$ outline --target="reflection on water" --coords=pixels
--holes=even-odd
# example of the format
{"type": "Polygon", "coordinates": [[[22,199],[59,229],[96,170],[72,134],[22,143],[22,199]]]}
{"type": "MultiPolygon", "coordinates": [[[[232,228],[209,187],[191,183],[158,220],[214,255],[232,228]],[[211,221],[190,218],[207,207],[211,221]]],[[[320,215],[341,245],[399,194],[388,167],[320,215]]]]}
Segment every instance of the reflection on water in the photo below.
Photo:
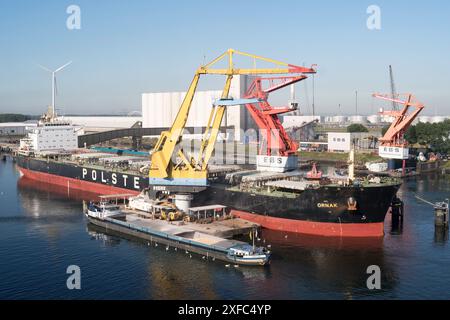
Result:
{"type": "Polygon", "coordinates": [[[104,246],[112,247],[120,245],[121,241],[119,237],[112,236],[108,234],[106,234],[104,229],[97,226],[93,224],[89,223],[86,228],[87,233],[88,233],[91,238],[91,239],[102,242],[104,246]]]}
{"type": "Polygon", "coordinates": [[[145,240],[126,235],[113,231],[109,231],[89,223],[88,228],[89,234],[99,240],[106,246],[115,246],[121,243],[121,239],[127,240],[148,250],[150,254],[148,257],[148,278],[150,279],[149,286],[151,290],[148,295],[155,299],[217,299],[221,298],[220,294],[214,291],[217,272],[223,272],[224,270],[246,281],[266,280],[271,267],[257,268],[241,266],[237,268],[233,266],[226,267],[223,262],[210,261],[205,262],[197,255],[192,255],[187,251],[160,244],[151,243],[145,240]],[[191,287],[194,282],[195,287],[191,287]]]}
{"type": "MultiPolygon", "coordinates": [[[[0,196],[4,205],[0,213],[0,256],[8,258],[0,260],[0,298],[130,299],[353,299],[450,298],[448,267],[450,260],[447,244],[448,234],[435,233],[433,212],[425,205],[416,201],[413,193],[419,193],[431,202],[444,200],[450,190],[449,180],[435,176],[407,180],[399,192],[405,204],[405,223],[402,235],[386,234],[385,239],[350,239],[328,238],[264,231],[260,241],[273,249],[272,265],[264,268],[226,266],[223,262],[204,261],[196,255],[190,256],[181,250],[151,245],[147,242],[104,230],[89,224],[82,213],[82,200],[95,200],[97,195],[51,186],[20,177],[12,163],[0,163],[0,196]],[[65,268],[71,264],[79,265],[82,270],[82,289],[79,293],[65,290],[65,268]],[[382,271],[382,291],[369,291],[366,286],[368,275],[366,271],[369,265],[378,265],[382,271]]],[[[390,230],[390,221],[386,220],[386,230],[390,230]]]]}
{"type": "Polygon", "coordinates": [[[366,281],[368,276],[366,272],[368,266],[377,264],[383,271],[383,291],[388,291],[396,285],[395,277],[395,271],[390,265],[384,253],[383,244],[383,239],[353,239],[329,238],[291,234],[283,234],[278,232],[264,231],[265,242],[273,244],[274,260],[272,267],[272,273],[280,277],[280,272],[293,273],[296,268],[298,274],[305,276],[310,280],[316,280],[318,286],[315,290],[324,291],[322,296],[326,299],[326,292],[331,286],[335,292],[341,294],[342,298],[351,299],[356,295],[361,297],[372,294],[366,287],[366,281]]]}
{"type": "MultiPolygon", "coordinates": [[[[19,193],[29,197],[31,199],[32,197],[37,198],[37,196],[41,196],[45,195],[46,199],[59,199],[63,202],[66,202],[66,200],[83,201],[84,200],[88,201],[90,200],[94,201],[99,200],[98,194],[93,193],[75,189],[71,189],[55,185],[35,181],[24,176],[19,178],[17,184],[19,193]],[[41,191],[38,193],[35,191],[41,191]]],[[[38,205],[38,201],[32,199],[33,202],[38,205]]]]}
{"type": "Polygon", "coordinates": [[[449,236],[449,229],[444,227],[436,227],[435,230],[435,243],[444,245],[448,242],[449,236]]]}

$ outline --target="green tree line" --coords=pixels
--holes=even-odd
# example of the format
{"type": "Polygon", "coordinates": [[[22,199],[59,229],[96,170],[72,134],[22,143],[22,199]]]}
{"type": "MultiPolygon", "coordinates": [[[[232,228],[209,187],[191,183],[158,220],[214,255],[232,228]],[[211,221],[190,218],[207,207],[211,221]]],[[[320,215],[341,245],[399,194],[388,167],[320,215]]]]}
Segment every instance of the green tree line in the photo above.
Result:
{"type": "Polygon", "coordinates": [[[33,119],[32,118],[32,117],[26,115],[18,114],[8,114],[4,113],[6,114],[0,114],[0,123],[11,122],[22,122],[33,119]]]}
{"type": "Polygon", "coordinates": [[[427,146],[431,148],[435,152],[446,153],[450,153],[450,119],[440,123],[419,123],[416,125],[410,127],[407,131],[405,135],[405,139],[411,144],[419,144],[423,146],[427,146]]]}
{"type": "Polygon", "coordinates": [[[360,124],[353,124],[347,127],[347,132],[352,133],[360,133],[369,132],[369,130],[364,125],[360,124]]]}

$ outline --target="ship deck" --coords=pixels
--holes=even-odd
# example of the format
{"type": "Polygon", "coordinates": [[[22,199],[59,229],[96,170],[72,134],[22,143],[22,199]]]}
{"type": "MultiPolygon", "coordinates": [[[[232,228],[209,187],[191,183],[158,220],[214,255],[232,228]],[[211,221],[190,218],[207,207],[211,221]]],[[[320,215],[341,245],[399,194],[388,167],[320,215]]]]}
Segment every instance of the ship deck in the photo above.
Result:
{"type": "Polygon", "coordinates": [[[122,209],[122,211],[125,215],[126,221],[129,222],[137,223],[143,226],[148,225],[148,226],[153,225],[168,231],[160,231],[165,232],[169,231],[172,232],[176,232],[181,227],[187,232],[200,232],[212,236],[224,238],[232,238],[236,236],[247,235],[255,228],[260,228],[260,225],[243,219],[236,218],[225,220],[219,220],[211,222],[212,223],[203,224],[192,222],[183,222],[183,225],[180,225],[180,222],[175,222],[169,223],[166,221],[152,219],[152,215],[149,213],[128,209],[122,209]]]}
{"type": "MultiPolygon", "coordinates": [[[[192,228],[194,224],[189,224],[179,225],[160,220],[142,219],[134,215],[127,215],[126,222],[131,224],[136,227],[141,228],[145,228],[162,233],[169,234],[169,235],[181,237],[207,245],[226,250],[237,245],[243,244],[243,242],[235,240],[226,239],[215,236],[205,232],[205,225],[197,225],[197,227],[192,228]]],[[[210,230],[215,228],[215,226],[211,226],[210,230]]]]}
{"type": "MultiPolygon", "coordinates": [[[[89,162],[89,158],[83,156],[84,154],[76,155],[75,160],[66,155],[65,158],[61,153],[58,159],[38,157],[36,159],[58,163],[63,163],[75,166],[81,166],[88,169],[101,170],[107,170],[111,172],[122,174],[132,174],[132,175],[145,177],[147,175],[139,171],[140,168],[150,164],[150,160],[143,160],[147,158],[140,157],[142,161],[137,161],[139,157],[125,157],[129,160],[133,158],[134,162],[131,166],[125,168],[115,164],[121,161],[114,161],[111,159],[118,160],[119,156],[113,154],[107,155],[101,155],[106,159],[110,160],[103,163],[98,161],[94,162],[89,162]]],[[[236,165],[227,165],[223,166],[211,165],[209,169],[209,174],[212,176],[216,176],[221,174],[225,174],[237,171],[241,168],[236,165]]]]}
{"type": "Polygon", "coordinates": [[[310,188],[314,189],[327,188],[345,189],[346,188],[360,188],[364,189],[369,188],[375,188],[395,186],[401,185],[401,181],[396,178],[384,178],[380,183],[370,182],[366,179],[361,181],[359,184],[351,185],[332,183],[324,185],[320,185],[316,183],[309,183],[305,181],[278,180],[265,183],[264,186],[257,188],[253,188],[249,191],[245,189],[242,189],[240,185],[232,186],[221,184],[214,185],[213,187],[234,192],[251,192],[252,194],[267,195],[274,197],[295,198],[301,193],[310,188]]]}

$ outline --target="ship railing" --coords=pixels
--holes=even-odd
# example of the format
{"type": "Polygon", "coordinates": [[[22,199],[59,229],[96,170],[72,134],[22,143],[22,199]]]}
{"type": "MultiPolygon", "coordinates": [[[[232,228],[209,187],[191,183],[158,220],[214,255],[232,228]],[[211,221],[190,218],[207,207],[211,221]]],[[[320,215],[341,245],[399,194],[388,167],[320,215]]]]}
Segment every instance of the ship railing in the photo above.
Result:
{"type": "Polygon", "coordinates": [[[91,169],[102,170],[108,169],[113,173],[128,173],[128,174],[132,173],[136,174],[140,174],[139,170],[137,170],[133,168],[131,168],[127,170],[123,170],[123,168],[119,167],[108,167],[103,165],[99,165],[95,163],[85,162],[79,163],[81,162],[70,160],[72,159],[67,158],[61,159],[61,157],[58,161],[51,159],[50,160],[50,161],[57,162],[62,162],[91,169]]]}

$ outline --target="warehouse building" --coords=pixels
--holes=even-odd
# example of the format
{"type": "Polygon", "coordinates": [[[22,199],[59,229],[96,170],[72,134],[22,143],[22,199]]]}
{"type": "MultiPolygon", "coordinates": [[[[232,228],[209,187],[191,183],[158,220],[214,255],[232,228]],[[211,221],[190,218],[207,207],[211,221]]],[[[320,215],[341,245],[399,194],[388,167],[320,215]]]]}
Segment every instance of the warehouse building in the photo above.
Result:
{"type": "Polygon", "coordinates": [[[28,130],[32,128],[37,126],[37,122],[31,121],[27,121],[25,122],[20,122],[4,123],[0,123],[0,137],[20,136],[24,136],[27,134],[28,130]]]}
{"type": "MultiPolygon", "coordinates": [[[[186,94],[186,92],[158,92],[154,93],[142,93],[142,115],[143,127],[148,128],[152,128],[171,127],[186,94]]],[[[213,90],[211,91],[197,91],[194,97],[187,122],[186,127],[197,128],[205,127],[208,122],[212,106],[215,100],[221,99],[222,90],[213,90]]],[[[243,141],[244,137],[243,133],[249,129],[255,128],[254,124],[245,106],[233,106],[227,107],[222,124],[223,127],[234,127],[234,135],[227,138],[239,141],[243,141]]],[[[235,99],[243,98],[253,78],[245,75],[241,75],[233,78],[230,90],[230,96],[235,99]]]]}
{"type": "Polygon", "coordinates": [[[356,149],[373,149],[377,147],[373,143],[373,134],[367,133],[358,133],[336,132],[328,132],[328,152],[342,152],[346,153],[350,151],[354,143],[356,149]]]}

